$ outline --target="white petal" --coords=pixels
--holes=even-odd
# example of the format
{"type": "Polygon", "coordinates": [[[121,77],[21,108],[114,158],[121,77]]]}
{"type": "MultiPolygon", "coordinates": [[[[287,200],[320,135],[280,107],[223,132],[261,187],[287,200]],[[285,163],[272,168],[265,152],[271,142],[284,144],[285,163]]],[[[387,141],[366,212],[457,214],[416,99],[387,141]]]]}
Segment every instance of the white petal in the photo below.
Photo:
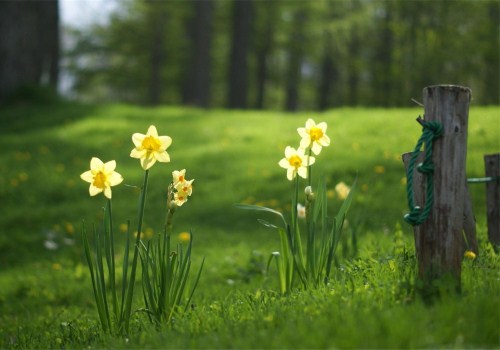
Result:
{"type": "Polygon", "coordinates": [[[161,145],[161,149],[165,150],[170,146],[172,142],[172,138],[168,136],[159,136],[158,138],[160,141],[161,145]]]}
{"type": "Polygon", "coordinates": [[[155,136],[153,137],[158,138],[158,135],[156,127],[154,125],[150,125],[148,129],[147,134],[148,135],[155,136]]]}
{"type": "Polygon", "coordinates": [[[306,164],[311,165],[312,165],[314,164],[316,159],[314,159],[316,158],[311,156],[309,157],[308,158],[308,163],[306,164]]]}
{"type": "Polygon", "coordinates": [[[326,132],[327,126],[326,122],[320,122],[320,123],[315,126],[318,127],[323,131],[324,134],[326,132]]]}
{"type": "Polygon", "coordinates": [[[92,184],[89,188],[89,192],[90,196],[94,196],[102,192],[102,189],[94,186],[92,184]]]}
{"type": "Polygon", "coordinates": [[[137,150],[139,149],[135,148],[131,150],[130,157],[134,158],[138,158],[139,159],[145,157],[147,151],[143,149],[141,150],[137,150]]]}
{"type": "Polygon", "coordinates": [[[309,136],[305,128],[299,128],[297,129],[299,136],[301,136],[302,138],[307,137],[309,136]]]}
{"type": "Polygon", "coordinates": [[[279,164],[279,166],[283,168],[288,169],[290,165],[288,160],[285,158],[284,158],[280,160],[278,164],[279,164]]]}
{"type": "Polygon", "coordinates": [[[297,151],[293,148],[289,146],[287,146],[285,150],[285,156],[287,159],[294,155],[296,152],[297,151]]]}
{"type": "Polygon", "coordinates": [[[300,148],[302,148],[304,149],[309,147],[311,143],[311,139],[309,135],[306,135],[308,136],[302,138],[300,142],[300,148]]]}
{"type": "Polygon", "coordinates": [[[322,147],[319,143],[315,142],[314,141],[312,148],[313,153],[316,155],[318,155],[321,151],[322,147]]]}
{"type": "Polygon", "coordinates": [[[322,144],[321,145],[325,146],[329,146],[330,144],[330,139],[325,133],[322,138],[318,141],[322,144]]]}
{"type": "Polygon", "coordinates": [[[115,186],[119,184],[123,181],[123,179],[122,175],[116,172],[113,172],[109,177],[108,179],[110,186],[115,186]]]}
{"type": "Polygon", "coordinates": [[[104,190],[104,194],[106,198],[107,197],[109,199],[111,199],[112,195],[111,189],[110,187],[106,187],[104,190]]]}
{"type": "Polygon", "coordinates": [[[149,169],[155,164],[156,160],[155,158],[149,157],[143,157],[145,158],[141,158],[141,165],[145,171],[149,169]]]}
{"type": "Polygon", "coordinates": [[[290,167],[289,169],[288,167],[287,173],[287,177],[289,181],[293,180],[294,176],[295,178],[296,173],[295,169],[290,167]]]}
{"type": "Polygon", "coordinates": [[[103,166],[103,162],[98,158],[97,157],[93,157],[90,162],[90,166],[91,170],[97,171],[101,170],[103,166]]]}
{"type": "Polygon", "coordinates": [[[311,129],[311,128],[316,126],[316,125],[313,119],[309,118],[306,122],[306,129],[311,129]]]}
{"type": "Polygon", "coordinates": [[[81,179],[87,182],[92,183],[94,179],[94,178],[93,174],[91,170],[85,172],[80,175],[81,179]]]}
{"type": "Polygon", "coordinates": [[[143,140],[145,139],[146,135],[139,133],[134,133],[132,136],[132,140],[136,148],[137,147],[141,147],[142,145],[143,140]]]}
{"type": "Polygon", "coordinates": [[[107,175],[108,174],[114,171],[116,167],[116,161],[114,160],[113,160],[106,162],[103,166],[104,171],[107,175]]]}
{"type": "Polygon", "coordinates": [[[167,152],[166,151],[164,152],[154,152],[153,154],[155,159],[161,162],[170,162],[170,158],[167,152]]]}
{"type": "Polygon", "coordinates": [[[299,176],[300,176],[305,179],[307,178],[307,168],[305,167],[300,167],[298,170],[298,172],[299,176]]]}

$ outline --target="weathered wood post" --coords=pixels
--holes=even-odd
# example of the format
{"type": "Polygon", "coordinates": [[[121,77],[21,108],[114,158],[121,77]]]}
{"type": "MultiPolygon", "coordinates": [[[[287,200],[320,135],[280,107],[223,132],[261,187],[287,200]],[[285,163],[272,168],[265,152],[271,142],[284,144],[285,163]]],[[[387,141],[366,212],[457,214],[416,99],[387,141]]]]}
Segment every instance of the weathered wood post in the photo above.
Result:
{"type": "MultiPolygon", "coordinates": [[[[461,265],[463,254],[463,236],[466,190],[466,177],[465,173],[468,124],[468,113],[471,94],[470,90],[464,87],[448,85],[440,85],[423,88],[424,118],[424,128],[427,122],[439,122],[442,127],[442,135],[433,142],[432,159],[434,170],[428,175],[433,176],[433,206],[427,219],[419,225],[414,227],[418,263],[419,279],[423,282],[422,291],[424,295],[434,295],[441,289],[459,291],[461,279],[461,265]]],[[[416,201],[427,200],[424,195],[427,191],[420,174],[415,173],[414,193],[416,201]]]]}
{"type": "Polygon", "coordinates": [[[491,178],[491,181],[486,182],[486,195],[487,215],[488,237],[489,240],[497,252],[500,246],[500,154],[484,155],[485,169],[485,174],[487,178],[491,178]]]}

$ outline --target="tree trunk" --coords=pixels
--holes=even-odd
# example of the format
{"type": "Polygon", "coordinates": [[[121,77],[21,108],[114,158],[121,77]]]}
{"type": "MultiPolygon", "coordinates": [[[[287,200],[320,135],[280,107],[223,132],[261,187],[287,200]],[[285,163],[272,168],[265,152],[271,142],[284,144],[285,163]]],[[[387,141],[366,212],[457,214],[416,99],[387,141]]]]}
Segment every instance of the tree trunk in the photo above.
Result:
{"type": "Polygon", "coordinates": [[[289,39],[288,60],[286,91],[285,110],[290,111],[295,111],[298,109],[299,101],[299,89],[301,78],[301,69],[303,57],[304,37],[304,27],[306,19],[305,12],[302,10],[297,10],[294,15],[292,32],[289,39]]]}
{"type": "Polygon", "coordinates": [[[325,43],[324,45],[325,49],[322,60],[321,68],[320,81],[317,94],[318,98],[317,106],[319,110],[324,110],[339,102],[339,95],[334,96],[334,89],[335,83],[338,78],[338,71],[333,58],[332,38],[331,33],[327,32],[325,35],[325,43]]]}
{"type": "Polygon", "coordinates": [[[163,90],[163,84],[162,73],[166,55],[165,40],[165,28],[167,17],[161,3],[150,2],[149,4],[151,13],[151,24],[152,34],[150,50],[150,76],[148,93],[149,97],[149,104],[154,106],[160,104],[163,90]]]}
{"type": "Polygon", "coordinates": [[[59,25],[58,0],[50,1],[0,1],[0,101],[4,100],[9,94],[22,87],[28,86],[49,85],[56,88],[59,74],[58,64],[59,58],[59,25]]]}
{"type": "Polygon", "coordinates": [[[232,37],[228,83],[228,102],[227,104],[229,108],[247,108],[248,80],[248,52],[250,47],[252,10],[253,5],[251,0],[233,0],[233,11],[232,20],[233,24],[232,37]]]}
{"type": "Polygon", "coordinates": [[[186,68],[186,82],[184,89],[183,100],[184,104],[197,106],[206,108],[210,106],[211,65],[212,28],[214,4],[213,0],[207,0],[203,1],[197,1],[193,3],[195,13],[192,19],[188,23],[188,32],[192,42],[191,55],[188,66],[186,68]]]}

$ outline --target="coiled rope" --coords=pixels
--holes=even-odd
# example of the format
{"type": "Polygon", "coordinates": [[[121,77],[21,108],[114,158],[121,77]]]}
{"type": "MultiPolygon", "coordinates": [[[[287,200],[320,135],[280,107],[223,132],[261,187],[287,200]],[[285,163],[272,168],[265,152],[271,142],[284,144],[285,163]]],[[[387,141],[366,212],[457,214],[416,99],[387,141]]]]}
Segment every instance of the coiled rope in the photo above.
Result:
{"type": "Polygon", "coordinates": [[[418,141],[414,150],[411,155],[407,171],[407,195],[410,212],[404,215],[404,220],[408,223],[414,226],[422,224],[428,217],[433,205],[433,180],[434,166],[432,159],[433,141],[441,136],[443,132],[442,125],[436,121],[425,121],[419,117],[417,120],[423,127],[421,136],[418,141]],[[422,145],[425,145],[425,157],[423,163],[417,164],[417,170],[426,176],[427,181],[426,188],[426,195],[425,204],[423,209],[419,206],[415,205],[413,185],[414,170],[416,161],[421,149],[422,145]]]}

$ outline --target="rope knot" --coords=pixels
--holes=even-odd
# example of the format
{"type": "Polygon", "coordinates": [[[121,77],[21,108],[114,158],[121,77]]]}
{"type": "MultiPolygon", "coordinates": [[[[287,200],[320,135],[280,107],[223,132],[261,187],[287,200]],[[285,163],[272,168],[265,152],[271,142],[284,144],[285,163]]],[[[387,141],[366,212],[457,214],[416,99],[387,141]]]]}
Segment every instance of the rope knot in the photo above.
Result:
{"type": "Polygon", "coordinates": [[[442,124],[436,121],[422,121],[421,124],[423,125],[424,129],[427,129],[433,133],[433,138],[435,139],[443,135],[443,129],[442,124]]]}

